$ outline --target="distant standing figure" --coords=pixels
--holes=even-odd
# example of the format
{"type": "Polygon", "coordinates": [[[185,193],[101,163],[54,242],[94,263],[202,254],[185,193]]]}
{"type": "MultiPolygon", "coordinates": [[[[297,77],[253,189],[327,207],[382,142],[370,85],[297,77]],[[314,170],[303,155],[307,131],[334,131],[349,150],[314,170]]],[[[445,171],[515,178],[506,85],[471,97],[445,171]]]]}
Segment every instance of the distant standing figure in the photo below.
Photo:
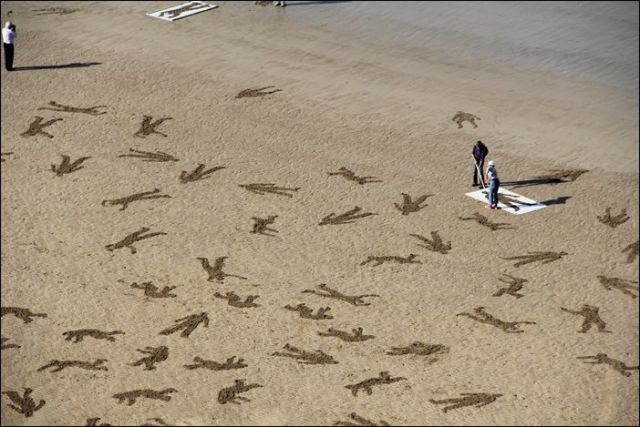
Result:
{"type": "Polygon", "coordinates": [[[14,47],[16,36],[15,26],[9,21],[7,21],[4,28],[2,29],[2,33],[3,45],[5,57],[5,67],[7,71],[13,71],[14,47]]]}
{"type": "Polygon", "coordinates": [[[489,161],[486,173],[485,181],[489,183],[488,193],[489,199],[489,205],[484,208],[497,209],[498,205],[498,192],[500,183],[495,165],[495,161],[489,161]]]}
{"type": "Polygon", "coordinates": [[[473,175],[473,185],[474,187],[478,185],[478,176],[482,182],[482,178],[481,174],[484,169],[484,161],[489,151],[487,147],[481,141],[477,141],[474,146],[472,152],[472,156],[474,164],[473,175]],[[478,170],[481,172],[479,177],[478,170]]]}

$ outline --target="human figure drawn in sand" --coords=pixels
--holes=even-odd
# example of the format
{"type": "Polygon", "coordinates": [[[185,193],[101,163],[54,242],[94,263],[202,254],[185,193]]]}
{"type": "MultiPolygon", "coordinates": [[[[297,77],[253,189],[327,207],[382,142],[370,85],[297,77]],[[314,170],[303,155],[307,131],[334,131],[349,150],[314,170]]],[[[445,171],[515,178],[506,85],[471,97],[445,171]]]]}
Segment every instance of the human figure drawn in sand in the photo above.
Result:
{"type": "Polygon", "coordinates": [[[114,394],[113,398],[117,399],[119,404],[125,403],[129,406],[131,406],[137,402],[137,399],[142,398],[165,401],[166,402],[171,400],[171,393],[177,392],[177,390],[173,388],[169,388],[157,391],[149,389],[141,389],[125,392],[114,394]]]}
{"type": "Polygon", "coordinates": [[[362,389],[369,395],[373,394],[372,393],[372,387],[375,386],[384,385],[394,383],[400,381],[407,380],[407,378],[401,377],[393,377],[386,371],[381,371],[378,377],[367,379],[358,383],[345,386],[345,388],[351,390],[353,396],[357,396],[358,392],[362,389]]]}
{"type": "Polygon", "coordinates": [[[457,113],[453,116],[452,121],[456,122],[458,126],[458,128],[462,128],[463,127],[462,123],[466,121],[468,121],[475,128],[479,127],[476,125],[475,120],[480,120],[480,118],[470,113],[468,113],[461,111],[457,111],[457,113]]]}
{"type": "Polygon", "coordinates": [[[110,342],[115,342],[115,335],[125,334],[124,332],[119,330],[108,332],[102,331],[95,329],[81,329],[79,330],[66,331],[62,334],[65,338],[66,341],[70,341],[74,343],[82,342],[85,337],[90,337],[96,339],[106,340],[110,342]]]}
{"type": "Polygon", "coordinates": [[[519,325],[526,324],[532,325],[537,323],[532,321],[516,321],[508,322],[501,320],[486,312],[484,307],[476,307],[474,310],[474,314],[466,313],[468,312],[459,313],[455,316],[466,316],[478,322],[491,325],[501,329],[507,333],[523,333],[524,331],[520,329],[519,325]]]}
{"type": "Polygon", "coordinates": [[[225,169],[225,166],[218,166],[205,170],[205,164],[200,164],[191,172],[181,171],[179,179],[182,184],[193,182],[210,178],[210,174],[219,170],[225,169]]]}
{"type": "Polygon", "coordinates": [[[417,212],[424,208],[429,205],[421,205],[427,198],[433,196],[433,194],[427,194],[420,196],[413,201],[412,198],[409,194],[401,193],[403,197],[403,201],[402,205],[394,203],[395,207],[404,215],[408,215],[413,212],[417,212]]]}
{"type": "Polygon", "coordinates": [[[243,358],[238,358],[238,360],[235,360],[236,356],[231,357],[226,359],[225,363],[221,363],[214,361],[210,360],[206,360],[199,357],[194,357],[194,363],[190,365],[184,365],[185,368],[190,370],[199,369],[204,369],[217,371],[226,370],[242,369],[248,366],[245,362],[243,358]]]}
{"type": "Polygon", "coordinates": [[[356,412],[351,412],[349,415],[350,421],[344,421],[340,420],[333,423],[334,426],[389,426],[389,424],[383,420],[381,420],[377,423],[373,421],[360,416],[356,412]]]}
{"type": "Polygon", "coordinates": [[[0,307],[0,318],[10,314],[21,320],[25,323],[31,323],[34,317],[47,318],[47,314],[43,313],[32,313],[29,309],[25,308],[13,307],[0,307]]]}
{"type": "Polygon", "coordinates": [[[40,400],[38,405],[30,395],[34,391],[30,388],[25,388],[22,396],[15,391],[5,391],[1,393],[7,396],[11,402],[8,406],[15,411],[27,417],[33,416],[34,412],[38,411],[46,404],[46,400],[40,400]]]}
{"type": "Polygon", "coordinates": [[[217,400],[221,404],[232,403],[237,404],[241,404],[240,400],[247,402],[251,400],[238,394],[247,392],[255,388],[263,387],[262,385],[255,383],[247,384],[244,379],[234,380],[234,385],[230,387],[223,388],[219,391],[217,400]]]}
{"type": "Polygon", "coordinates": [[[569,254],[565,252],[539,251],[528,251],[528,255],[516,256],[500,258],[506,260],[521,260],[512,265],[516,268],[523,265],[530,263],[537,262],[541,262],[542,264],[546,264],[560,259],[564,256],[569,254]]]}
{"type": "Polygon", "coordinates": [[[459,219],[464,221],[471,220],[478,222],[481,225],[490,228],[492,231],[508,229],[513,229],[517,228],[510,225],[512,224],[506,223],[496,222],[492,222],[486,217],[478,213],[473,213],[471,217],[458,217],[459,219]]]}
{"type": "Polygon", "coordinates": [[[342,214],[338,215],[332,212],[332,213],[324,217],[318,225],[339,225],[353,223],[357,219],[358,219],[373,215],[378,215],[375,213],[366,212],[362,213],[358,213],[363,209],[357,206],[353,209],[348,211],[342,214]]]}
{"type": "Polygon", "coordinates": [[[294,196],[288,192],[297,192],[301,187],[292,188],[275,186],[275,184],[269,183],[254,183],[250,184],[244,184],[238,185],[255,194],[261,195],[265,195],[265,193],[270,193],[287,197],[291,198],[294,196]]]}
{"type": "Polygon", "coordinates": [[[271,354],[274,356],[287,357],[297,359],[298,363],[307,365],[318,364],[336,364],[340,362],[334,360],[332,356],[323,352],[320,350],[316,350],[311,352],[303,350],[285,343],[284,349],[287,352],[280,352],[278,351],[271,354]]]}
{"type": "Polygon", "coordinates": [[[432,356],[430,359],[432,363],[436,362],[438,360],[438,356],[449,353],[450,348],[444,345],[438,344],[427,344],[417,341],[403,347],[391,347],[391,350],[386,352],[387,355],[398,356],[409,355],[428,356],[432,356]]]}
{"type": "Polygon", "coordinates": [[[58,121],[62,121],[62,118],[57,118],[49,120],[43,123],[44,117],[36,116],[34,121],[30,124],[28,130],[20,134],[21,136],[26,137],[35,136],[41,134],[49,138],[54,138],[50,133],[44,131],[43,128],[50,126],[54,123],[58,121]]]}
{"type": "Polygon", "coordinates": [[[17,348],[21,348],[21,346],[20,345],[12,344],[7,343],[10,339],[3,336],[1,338],[1,342],[0,349],[5,350],[3,349],[17,348]]]}
{"type": "Polygon", "coordinates": [[[128,365],[132,366],[140,366],[144,364],[145,366],[144,370],[155,370],[156,368],[155,364],[162,362],[168,359],[169,355],[169,350],[167,346],[151,347],[148,346],[143,349],[137,349],[137,351],[143,354],[148,355],[128,365]]]}
{"type": "Polygon", "coordinates": [[[393,262],[401,264],[419,264],[423,263],[414,259],[419,255],[414,254],[410,254],[406,257],[394,256],[368,256],[367,260],[360,263],[361,266],[367,264],[371,262],[375,262],[374,267],[378,266],[386,262],[393,262]]]}
{"type": "Polygon", "coordinates": [[[207,281],[211,282],[216,281],[223,284],[225,277],[234,277],[243,280],[247,280],[247,278],[239,275],[231,274],[224,273],[222,270],[224,266],[225,260],[229,257],[227,256],[217,258],[213,266],[210,265],[208,258],[198,257],[197,259],[201,261],[202,268],[209,274],[207,281]]]}
{"type": "Polygon", "coordinates": [[[240,92],[236,95],[236,99],[248,97],[260,97],[264,96],[278,92],[283,90],[280,89],[268,90],[275,87],[273,86],[267,86],[260,88],[251,88],[245,89],[240,92]]]}
{"type": "Polygon", "coordinates": [[[174,18],[180,15],[184,12],[202,9],[209,6],[206,4],[198,3],[194,2],[190,2],[182,7],[175,9],[161,12],[159,16],[164,17],[170,18],[174,18]]]}
{"type": "Polygon", "coordinates": [[[369,176],[357,176],[354,172],[350,170],[345,167],[340,167],[338,172],[329,172],[328,175],[331,176],[338,175],[342,176],[348,180],[356,182],[360,185],[364,185],[364,184],[381,182],[383,181],[376,178],[377,177],[369,176]]]}
{"type": "Polygon", "coordinates": [[[132,194],[132,195],[116,199],[104,200],[101,203],[102,206],[110,206],[121,205],[120,211],[123,211],[127,208],[129,204],[135,201],[149,200],[163,198],[172,198],[168,195],[158,194],[162,191],[156,187],[154,190],[150,191],[132,194]]]}
{"type": "Polygon", "coordinates": [[[516,277],[503,273],[504,277],[498,278],[498,280],[509,285],[508,287],[504,287],[500,288],[497,292],[493,294],[494,297],[498,297],[507,294],[513,296],[518,299],[525,296],[525,295],[518,293],[523,287],[524,283],[529,281],[526,279],[516,277]]]}
{"type": "Polygon", "coordinates": [[[362,298],[369,297],[379,297],[379,295],[375,294],[350,295],[346,295],[336,290],[329,288],[326,284],[322,283],[317,286],[321,291],[307,289],[302,291],[302,293],[309,293],[324,297],[340,300],[346,302],[355,306],[368,306],[372,304],[366,303],[362,298]]]}
{"type": "Polygon", "coordinates": [[[93,362],[82,361],[74,360],[65,360],[67,361],[53,360],[47,364],[39,368],[37,371],[41,371],[45,370],[49,368],[55,368],[49,372],[53,373],[58,372],[66,368],[73,367],[82,369],[87,370],[97,370],[108,371],[108,368],[103,364],[108,360],[104,359],[97,359],[93,362]]]}
{"type": "Polygon", "coordinates": [[[638,296],[632,292],[632,290],[639,291],[639,286],[633,286],[633,284],[638,284],[638,281],[627,280],[619,278],[609,277],[598,275],[597,277],[604,288],[608,290],[616,289],[626,295],[631,296],[634,300],[638,296]]]}
{"type": "Polygon", "coordinates": [[[578,177],[585,173],[589,172],[589,170],[579,169],[569,170],[555,169],[551,169],[549,174],[541,176],[536,177],[536,179],[548,181],[546,182],[551,185],[566,182],[568,182],[563,180],[566,179],[570,182],[576,181],[578,177]]]}
{"type": "Polygon", "coordinates": [[[288,305],[288,304],[284,306],[285,309],[298,312],[301,318],[316,320],[320,320],[333,319],[333,315],[325,314],[332,309],[329,307],[319,308],[316,314],[313,314],[313,309],[308,307],[303,303],[294,306],[288,305]]]}
{"type": "Polygon", "coordinates": [[[93,418],[87,418],[85,426],[111,426],[111,424],[105,423],[99,423],[99,422],[101,418],[100,417],[97,417],[93,418]]]}
{"type": "Polygon", "coordinates": [[[410,234],[410,236],[414,237],[420,240],[426,244],[418,244],[418,246],[429,250],[433,252],[444,254],[448,254],[448,251],[452,248],[450,240],[445,244],[437,231],[433,231],[431,234],[431,240],[423,236],[416,234],[410,234]]]}
{"type": "Polygon", "coordinates": [[[39,107],[38,110],[50,110],[58,112],[83,113],[96,116],[99,115],[106,114],[106,112],[101,112],[97,109],[106,108],[106,105],[99,105],[91,107],[83,108],[68,106],[57,103],[55,101],[51,101],[48,103],[49,107],[39,107]]]}
{"type": "Polygon", "coordinates": [[[15,153],[13,152],[2,152],[4,153],[0,153],[0,162],[5,162],[5,156],[9,156],[15,153]]]}
{"type": "Polygon", "coordinates": [[[251,233],[256,234],[262,234],[262,235],[274,237],[274,234],[269,234],[269,232],[274,233],[278,233],[278,230],[268,227],[270,225],[274,223],[278,215],[271,215],[266,218],[253,217],[251,218],[254,222],[253,227],[251,233]]]}
{"type": "Polygon", "coordinates": [[[343,331],[336,329],[330,327],[326,332],[318,332],[318,336],[329,337],[336,337],[346,342],[362,342],[370,339],[374,339],[376,337],[372,335],[367,335],[363,334],[363,327],[353,328],[351,335],[349,332],[343,331]]]}
{"type": "Polygon", "coordinates": [[[637,240],[636,242],[632,243],[626,247],[622,250],[622,253],[628,252],[627,261],[625,262],[630,263],[636,261],[634,260],[638,258],[639,254],[640,245],[640,241],[637,240]]]}
{"type": "Polygon", "coordinates": [[[188,338],[191,333],[201,324],[206,328],[208,328],[209,324],[208,312],[202,312],[200,313],[191,315],[175,320],[176,325],[170,327],[165,329],[160,332],[161,335],[169,335],[177,332],[182,329],[180,336],[184,338],[188,338]]]}
{"type": "Polygon", "coordinates": [[[118,242],[104,246],[109,251],[113,251],[119,249],[126,248],[130,248],[131,254],[135,254],[137,251],[133,244],[136,242],[156,236],[161,235],[166,235],[167,233],[162,232],[158,232],[150,233],[145,235],[143,234],[151,230],[146,227],[142,227],[141,229],[128,235],[124,238],[118,242]]]}
{"type": "Polygon", "coordinates": [[[498,398],[503,396],[503,394],[475,393],[462,393],[460,395],[465,397],[436,400],[429,398],[429,402],[436,404],[444,404],[448,405],[443,408],[443,412],[445,413],[452,410],[468,406],[474,406],[477,408],[490,404],[497,400],[498,398]]]}
{"type": "Polygon", "coordinates": [[[132,149],[130,147],[129,151],[134,154],[126,154],[118,155],[119,158],[127,157],[138,158],[143,159],[142,162],[166,162],[171,161],[176,162],[180,160],[171,155],[167,153],[159,151],[154,152],[149,152],[132,149]]]}
{"type": "Polygon", "coordinates": [[[136,282],[131,284],[131,288],[142,289],[144,290],[144,296],[152,298],[173,298],[178,296],[170,292],[177,287],[175,286],[165,286],[161,291],[151,282],[144,282],[140,284],[136,282]]]}
{"type": "Polygon", "coordinates": [[[141,127],[134,135],[136,137],[141,137],[143,138],[150,135],[155,133],[163,136],[167,138],[167,135],[161,132],[156,130],[157,127],[165,121],[173,119],[172,117],[167,117],[158,119],[152,122],[152,116],[144,115],[141,127]]]}
{"type": "Polygon", "coordinates": [[[81,9],[73,9],[61,7],[49,7],[51,8],[35,9],[31,11],[33,12],[37,12],[34,14],[39,15],[47,15],[51,14],[64,15],[73,13],[80,10],[81,9]]]}
{"type": "Polygon", "coordinates": [[[580,331],[577,332],[581,333],[585,333],[590,330],[593,325],[597,326],[598,332],[609,333],[612,331],[606,330],[606,323],[600,318],[599,313],[599,308],[591,305],[583,304],[580,310],[572,310],[562,307],[561,306],[561,310],[575,315],[579,315],[585,317],[580,331]]]}
{"type": "Polygon", "coordinates": [[[604,364],[609,365],[613,369],[622,375],[626,377],[631,376],[631,372],[626,371],[636,370],[640,369],[640,366],[628,366],[624,363],[618,360],[608,357],[608,355],[604,353],[598,353],[594,356],[581,356],[576,358],[585,360],[585,363],[592,364],[604,364]]]}
{"type": "Polygon", "coordinates": [[[259,307],[259,305],[253,302],[253,301],[259,297],[259,295],[251,295],[246,297],[244,301],[241,300],[243,299],[232,291],[227,291],[224,296],[218,292],[215,292],[214,296],[221,299],[225,299],[228,301],[228,305],[239,308],[252,308],[259,307]]]}
{"type": "Polygon", "coordinates": [[[631,218],[627,214],[626,209],[622,209],[621,213],[617,215],[611,216],[611,208],[607,207],[603,216],[597,216],[598,220],[602,223],[614,228],[628,221],[631,218]]]}
{"type": "Polygon", "coordinates": [[[81,157],[73,162],[70,162],[70,157],[66,155],[62,155],[62,161],[60,165],[51,164],[51,169],[57,176],[61,176],[72,173],[84,168],[84,166],[80,166],[84,161],[92,157],[81,157]]]}

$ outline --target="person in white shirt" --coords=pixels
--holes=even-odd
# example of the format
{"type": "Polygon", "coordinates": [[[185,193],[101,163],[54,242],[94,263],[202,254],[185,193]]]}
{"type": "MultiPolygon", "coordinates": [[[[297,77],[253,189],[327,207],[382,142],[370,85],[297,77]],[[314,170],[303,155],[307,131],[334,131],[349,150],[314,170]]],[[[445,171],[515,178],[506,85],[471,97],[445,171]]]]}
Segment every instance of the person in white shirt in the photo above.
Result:
{"type": "Polygon", "coordinates": [[[4,29],[3,27],[2,32],[3,45],[5,57],[5,68],[9,71],[13,71],[14,45],[16,37],[15,27],[10,21],[6,21],[4,29]]]}
{"type": "Polygon", "coordinates": [[[498,192],[500,184],[497,171],[495,165],[495,161],[491,160],[488,164],[488,167],[486,171],[485,182],[488,182],[489,186],[488,191],[489,206],[484,206],[491,209],[498,209],[498,192]]]}

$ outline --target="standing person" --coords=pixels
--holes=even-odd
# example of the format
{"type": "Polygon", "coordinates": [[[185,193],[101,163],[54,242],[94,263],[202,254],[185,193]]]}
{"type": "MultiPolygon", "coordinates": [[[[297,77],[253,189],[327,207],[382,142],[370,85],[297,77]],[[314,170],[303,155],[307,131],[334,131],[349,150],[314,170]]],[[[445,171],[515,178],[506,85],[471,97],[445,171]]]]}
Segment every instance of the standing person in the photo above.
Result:
{"type": "Polygon", "coordinates": [[[498,208],[498,192],[500,183],[494,160],[488,162],[488,167],[487,167],[485,180],[489,183],[488,195],[489,201],[489,206],[485,206],[485,208],[496,209],[498,208]]]}
{"type": "Polygon", "coordinates": [[[481,141],[477,141],[474,145],[472,152],[472,158],[474,163],[473,174],[473,185],[474,187],[478,185],[478,178],[482,181],[482,172],[484,169],[484,161],[489,151],[487,147],[481,141]],[[480,171],[480,173],[477,172],[480,171]]]}
{"type": "Polygon", "coordinates": [[[5,67],[7,71],[13,71],[14,45],[16,37],[15,26],[9,21],[7,21],[4,28],[2,30],[2,34],[3,44],[5,56],[5,67]]]}

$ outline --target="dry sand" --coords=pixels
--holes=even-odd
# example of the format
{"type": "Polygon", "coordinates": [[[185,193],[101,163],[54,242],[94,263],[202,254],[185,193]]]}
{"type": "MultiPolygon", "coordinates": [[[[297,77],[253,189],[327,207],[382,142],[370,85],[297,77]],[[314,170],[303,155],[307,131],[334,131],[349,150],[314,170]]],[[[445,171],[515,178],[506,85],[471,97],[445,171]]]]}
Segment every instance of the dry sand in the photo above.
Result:
{"type": "Polygon", "coordinates": [[[2,336],[20,347],[2,350],[2,392],[31,389],[34,402],[47,401],[29,418],[10,408],[10,395],[2,395],[2,425],[79,425],[94,417],[113,425],[142,424],[157,416],[171,425],[220,424],[333,424],[355,412],[366,419],[394,424],[633,425],[638,423],[638,370],[625,377],[606,364],[592,365],[576,358],[604,353],[631,366],[638,366],[638,299],[601,285],[597,275],[638,280],[638,258],[629,261],[621,249],[638,240],[637,98],[608,87],[498,66],[472,71],[453,59],[406,57],[322,33],[322,28],[298,28],[283,10],[236,3],[171,24],[144,16],[173,2],[91,3],[2,2],[2,17],[11,9],[18,27],[16,66],[99,62],[96,66],[2,72],[2,153],[11,152],[2,164],[2,307],[17,307],[48,315],[26,323],[9,313],[2,318],[2,336]],[[487,211],[469,197],[471,143],[480,138],[487,143],[505,181],[529,180],[552,169],[589,169],[574,182],[508,188],[551,205],[546,209],[522,216],[487,211]],[[493,404],[448,411],[429,400],[459,398],[462,393],[502,394],[493,404]],[[292,358],[272,356],[286,345],[329,353],[338,364],[303,365],[292,358]],[[596,306],[610,333],[578,332],[584,318],[561,311],[561,307],[578,310],[582,304],[596,306]],[[532,321],[515,334],[456,314],[480,307],[503,321],[532,321]],[[209,327],[198,326],[188,337],[158,334],[181,318],[207,311],[209,327]],[[303,292],[322,283],[347,295],[375,294],[364,307],[303,292]],[[548,264],[532,263],[517,268],[503,257],[524,255],[529,251],[566,251],[566,257],[548,264]],[[160,390],[174,388],[170,401],[139,398],[134,405],[119,404],[112,395],[139,389],[160,390]],[[238,379],[262,385],[245,393],[242,404],[218,403],[218,392],[238,379]],[[378,376],[382,370],[407,379],[353,395],[345,386],[378,376]],[[387,355],[391,348],[418,342],[449,348],[439,356],[387,355]],[[249,366],[235,370],[187,370],[195,357],[222,362],[235,355],[249,366]],[[142,227],[164,234],[136,243],[137,252],[104,249],[142,227]],[[92,361],[105,358],[107,371],[70,367],[56,373],[38,369],[53,360],[92,361]],[[121,330],[113,342],[88,337],[78,344],[64,340],[63,332],[80,329],[121,330]],[[197,257],[213,260],[227,255],[224,272],[248,278],[225,277],[224,284],[209,280],[197,257]],[[138,348],[168,346],[169,357],[151,370],[130,364],[143,357],[138,348]],[[357,207],[375,214],[345,225],[317,225],[323,217],[357,207]],[[156,189],[172,197],[133,202],[123,211],[100,202],[156,189]],[[376,338],[356,343],[317,335],[331,327],[346,331],[359,327],[376,338]],[[452,246],[446,255],[419,247],[410,233],[429,237],[433,230],[452,246]],[[520,291],[525,297],[492,296],[504,283],[498,280],[505,273],[528,280],[520,291]],[[171,153],[178,162],[155,163],[120,157],[131,149],[171,153]],[[403,216],[393,204],[402,202],[402,194],[431,194],[422,210],[403,216]],[[290,196],[250,193],[239,184],[268,183],[299,189],[290,196]],[[156,128],[169,136],[135,137],[144,116],[173,117],[156,128]],[[361,264],[368,256],[417,254],[421,264],[361,264]],[[105,106],[103,116],[41,110],[50,101],[77,107],[105,106]],[[303,319],[283,306],[301,303],[313,309],[331,307],[329,320],[303,319]],[[236,308],[213,295],[230,291],[242,296],[259,295],[256,308],[236,308]],[[63,119],[44,129],[55,137],[20,135],[37,116],[63,119]],[[133,282],[175,287],[173,297],[155,299],[130,286],[133,282]],[[49,165],[60,165],[63,155],[89,158],[74,172],[56,177],[49,165]],[[497,231],[460,219],[476,212],[517,228],[497,231]],[[252,234],[252,217],[275,216],[276,237],[252,234]],[[200,181],[180,183],[180,171],[191,172],[199,165],[224,167],[200,181]],[[364,185],[328,174],[342,167],[383,181],[364,185]],[[458,109],[481,116],[478,128],[458,128],[450,119],[458,109]],[[598,221],[608,206],[615,215],[625,208],[630,219],[614,229],[598,221]],[[235,99],[240,90],[270,86],[283,90],[267,96],[235,99]],[[35,15],[34,9],[56,6],[79,9],[68,15],[35,15]]]}

